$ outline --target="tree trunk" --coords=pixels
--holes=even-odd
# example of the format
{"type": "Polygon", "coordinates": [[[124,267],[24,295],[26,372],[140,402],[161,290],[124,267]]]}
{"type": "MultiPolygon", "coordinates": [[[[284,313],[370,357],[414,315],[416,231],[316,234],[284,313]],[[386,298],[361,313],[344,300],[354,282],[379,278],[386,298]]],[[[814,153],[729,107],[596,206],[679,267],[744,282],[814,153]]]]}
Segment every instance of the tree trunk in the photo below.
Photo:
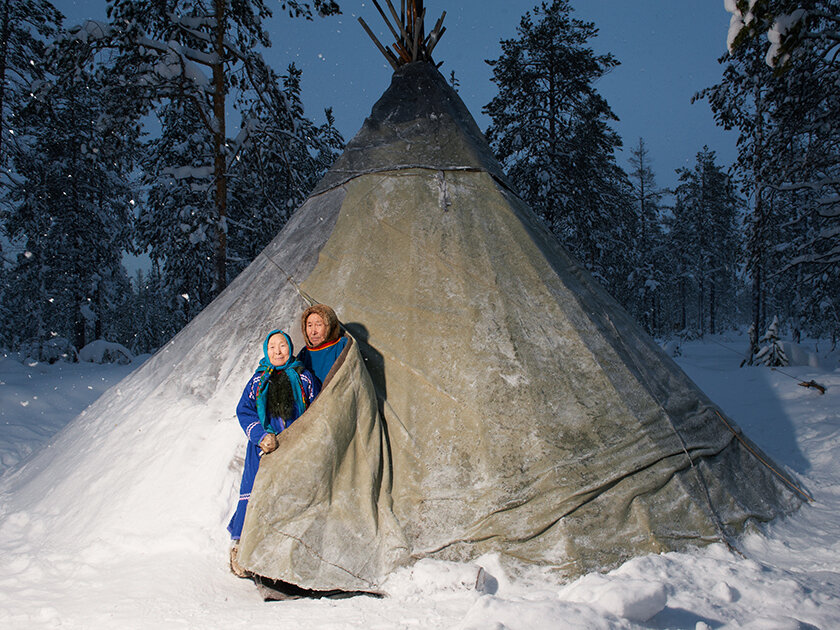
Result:
{"type": "Polygon", "coordinates": [[[659,334],[662,323],[661,314],[661,300],[659,292],[656,292],[652,298],[653,308],[652,329],[654,334],[659,334]]]}
{"type": "Polygon", "coordinates": [[[217,216],[216,231],[217,240],[215,258],[215,269],[216,275],[212,292],[213,298],[226,287],[226,245],[227,227],[226,220],[227,178],[226,167],[225,82],[224,68],[225,50],[224,38],[226,17],[224,0],[215,0],[216,25],[215,36],[215,48],[218,61],[212,65],[214,90],[213,103],[215,129],[213,129],[214,147],[215,203],[217,216]]]}
{"type": "Polygon", "coordinates": [[[86,325],[85,318],[82,312],[81,307],[83,303],[83,298],[78,295],[76,295],[74,310],[74,338],[73,343],[77,350],[81,350],[86,344],[86,336],[85,332],[86,325]]]}
{"type": "Polygon", "coordinates": [[[94,324],[94,339],[103,339],[103,322],[102,322],[104,310],[104,306],[102,296],[101,283],[101,279],[97,284],[94,295],[94,300],[97,306],[95,323],[94,324]]]}
{"type": "MultiPolygon", "coordinates": [[[[9,0],[0,0],[0,27],[0,168],[4,162],[3,157],[2,142],[6,132],[3,123],[4,118],[3,115],[5,100],[6,80],[6,62],[8,50],[8,42],[10,29],[9,6],[9,0]]],[[[2,251],[2,245],[0,245],[0,251],[2,251]]]]}
{"type": "Polygon", "coordinates": [[[757,333],[764,330],[763,287],[763,235],[765,231],[764,220],[764,208],[762,191],[760,185],[757,190],[754,212],[755,219],[751,253],[752,263],[752,286],[753,324],[757,333]]]}
{"type": "MultiPolygon", "coordinates": [[[[763,289],[764,257],[764,238],[766,229],[764,213],[763,190],[759,169],[763,155],[763,100],[761,94],[760,86],[757,85],[755,97],[756,109],[756,123],[754,145],[754,155],[756,167],[753,173],[755,180],[754,230],[750,245],[752,250],[749,254],[752,264],[752,289],[753,325],[757,340],[764,329],[763,289]]],[[[753,359],[758,350],[757,344],[753,344],[749,364],[753,365],[753,359]]]]}
{"type": "Polygon", "coordinates": [[[709,312],[710,318],[709,322],[710,328],[710,332],[712,335],[716,334],[716,303],[715,284],[712,280],[709,287],[709,312]]]}
{"type": "MultiPolygon", "coordinates": [[[[753,274],[752,291],[753,321],[752,324],[757,336],[763,330],[762,321],[762,311],[761,307],[762,303],[761,293],[762,289],[762,284],[760,263],[756,260],[753,265],[752,276],[753,274]]],[[[754,356],[758,349],[756,344],[753,344],[749,364],[752,365],[754,356]]]]}

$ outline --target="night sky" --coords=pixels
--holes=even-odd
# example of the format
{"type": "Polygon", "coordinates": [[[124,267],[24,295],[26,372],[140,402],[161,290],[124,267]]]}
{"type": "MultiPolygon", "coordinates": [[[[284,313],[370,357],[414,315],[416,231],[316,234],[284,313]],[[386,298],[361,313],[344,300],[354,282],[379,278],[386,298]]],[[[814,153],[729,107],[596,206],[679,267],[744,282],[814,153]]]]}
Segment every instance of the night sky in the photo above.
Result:
{"type": "MultiPolygon", "coordinates": [[[[735,158],[735,134],[716,127],[707,102],[690,103],[694,92],[720,81],[722,67],[717,60],[725,52],[729,17],[722,0],[573,0],[574,17],[596,23],[600,35],[590,42],[597,53],[610,52],[622,63],[596,85],[620,120],[614,127],[626,144],[617,161],[626,168],[631,149],[644,137],[660,187],[676,185],[675,168],[693,167],[696,153],[705,145],[718,153],[718,163],[728,167],[735,158]]],[[[339,1],[343,15],[307,21],[289,18],[278,11],[267,25],[274,46],[264,54],[274,69],[281,72],[293,61],[303,72],[303,94],[307,115],[318,123],[324,122],[323,109],[332,106],[340,132],[349,140],[357,132],[374,103],[389,85],[391,69],[355,19],[361,15],[385,44],[392,40],[372,2],[339,1]]],[[[453,70],[460,84],[459,93],[484,131],[490,121],[480,111],[497,93],[485,60],[500,56],[499,39],[515,37],[521,15],[537,2],[517,0],[426,0],[428,30],[445,9],[447,31],[433,53],[447,79],[453,70]]],[[[104,19],[106,0],[55,0],[54,4],[66,15],[66,26],[90,19],[104,19]]]]}

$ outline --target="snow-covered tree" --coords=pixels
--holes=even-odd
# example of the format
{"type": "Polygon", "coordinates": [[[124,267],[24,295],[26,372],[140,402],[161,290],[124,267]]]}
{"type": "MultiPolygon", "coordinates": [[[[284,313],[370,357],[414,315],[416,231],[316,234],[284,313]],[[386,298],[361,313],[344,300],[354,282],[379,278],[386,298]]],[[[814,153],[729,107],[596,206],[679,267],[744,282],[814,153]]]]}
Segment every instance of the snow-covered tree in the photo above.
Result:
{"type": "MultiPolygon", "coordinates": [[[[48,0],[0,0],[0,261],[4,254],[2,236],[5,232],[6,216],[9,202],[8,191],[20,182],[14,177],[13,167],[8,157],[9,151],[8,146],[18,142],[16,117],[19,109],[28,101],[37,81],[44,77],[44,61],[46,45],[60,26],[63,17],[48,0]]],[[[8,315],[0,314],[0,329],[4,328],[3,322],[8,322],[8,315]]]]}
{"type": "MultiPolygon", "coordinates": [[[[211,296],[217,295],[228,283],[228,238],[229,171],[248,137],[264,132],[263,119],[253,114],[254,101],[275,112],[280,112],[288,106],[288,100],[260,54],[259,49],[270,45],[269,37],[262,24],[272,13],[266,0],[172,0],[150,4],[144,0],[110,0],[108,10],[110,25],[87,23],[75,33],[77,40],[85,42],[93,48],[119,45],[123,53],[122,72],[131,73],[126,79],[148,87],[150,98],[182,101],[181,109],[191,108],[203,125],[211,140],[212,153],[213,217],[206,236],[213,241],[213,282],[208,289],[211,296]],[[228,138],[229,103],[240,113],[235,141],[228,138]],[[231,98],[231,91],[238,91],[240,96],[231,98]]],[[[299,16],[311,19],[314,11],[322,16],[338,12],[338,4],[332,0],[315,0],[311,3],[297,0],[280,1],[280,8],[294,17],[299,16]]],[[[293,131],[290,139],[298,139],[293,131]]]]}
{"type": "Polygon", "coordinates": [[[633,240],[636,233],[629,180],[616,163],[614,153],[622,142],[609,124],[616,119],[606,101],[595,89],[596,81],[619,63],[610,55],[596,55],[587,43],[598,33],[594,24],[573,18],[569,0],[555,0],[550,3],[544,2],[523,16],[517,30],[517,38],[501,41],[502,53],[498,59],[489,61],[499,92],[483,110],[492,120],[486,134],[491,146],[520,194],[569,248],[619,299],[627,297],[627,279],[633,264],[626,254],[635,251],[633,240]]]}
{"type": "Polygon", "coordinates": [[[334,120],[331,110],[325,111],[326,123],[318,127],[304,115],[300,86],[301,72],[292,63],[281,80],[271,74],[269,80],[281,82],[288,102],[281,112],[257,102],[252,111],[252,118],[261,128],[260,134],[252,134],[244,144],[229,173],[232,191],[229,216],[229,251],[228,258],[232,273],[238,273],[276,236],[291,214],[303,201],[337,156],[344,143],[340,134],[334,126],[334,120]]]}
{"type": "Polygon", "coordinates": [[[637,146],[632,149],[629,161],[632,170],[628,173],[632,186],[634,208],[637,214],[637,261],[631,279],[634,297],[632,304],[632,311],[650,334],[660,332],[660,316],[661,292],[664,282],[664,272],[663,247],[664,237],[661,220],[661,203],[664,192],[657,187],[651,159],[644,140],[640,138],[637,146]]]}
{"type": "Polygon", "coordinates": [[[763,337],[757,343],[762,344],[755,357],[755,363],[769,367],[783,367],[788,365],[789,361],[783,348],[781,342],[779,335],[779,325],[778,316],[774,316],[772,322],[763,337]]]}
{"type": "Polygon", "coordinates": [[[120,318],[115,322],[116,333],[112,338],[126,346],[135,354],[149,353],[158,349],[173,337],[183,325],[175,316],[168,291],[164,284],[163,277],[157,262],[153,261],[148,272],[144,273],[142,269],[137,269],[131,284],[126,293],[127,301],[125,308],[119,311],[120,318]]]}
{"type": "Polygon", "coordinates": [[[732,323],[734,315],[731,310],[735,300],[739,246],[738,213],[740,202],[731,180],[717,163],[715,153],[705,147],[698,155],[694,169],[678,169],[679,183],[675,191],[675,200],[668,239],[672,263],[669,272],[678,296],[680,328],[687,333],[701,335],[718,332],[724,324],[732,323]]]}
{"type": "Polygon", "coordinates": [[[9,191],[10,207],[7,224],[8,235],[24,249],[10,271],[7,296],[13,305],[13,326],[18,342],[42,339],[56,334],[71,338],[78,349],[83,346],[90,335],[101,335],[106,315],[125,277],[120,260],[130,241],[133,194],[129,184],[136,139],[139,133],[132,102],[123,86],[108,82],[103,72],[88,72],[74,64],[75,56],[58,49],[52,57],[54,74],[42,82],[15,118],[20,140],[8,146],[15,182],[9,191]]]}
{"type": "Polygon", "coordinates": [[[777,133],[774,139],[774,153],[768,160],[774,168],[773,191],[777,202],[784,210],[786,241],[777,267],[790,277],[790,298],[796,309],[794,315],[800,316],[812,334],[830,334],[835,340],[840,332],[840,170],[840,59],[826,65],[824,57],[828,49],[804,42],[796,49],[788,69],[779,79],[783,83],[773,115],[777,133]]]}
{"type": "Polygon", "coordinates": [[[8,296],[9,288],[8,275],[5,258],[0,257],[0,352],[11,349],[11,343],[14,332],[11,328],[11,311],[8,306],[8,296]]]}
{"type": "MultiPolygon", "coordinates": [[[[158,110],[161,133],[147,144],[147,153],[142,164],[147,198],[140,211],[137,226],[137,246],[161,265],[163,283],[171,297],[174,320],[184,325],[212,300],[215,269],[211,263],[215,252],[214,155],[213,139],[191,101],[171,100],[158,110]]],[[[269,243],[335,158],[335,150],[342,142],[328,111],[326,125],[320,129],[303,116],[299,86],[300,73],[292,65],[283,84],[289,101],[280,112],[255,103],[251,121],[261,126],[261,133],[251,135],[242,145],[228,172],[230,201],[228,207],[227,257],[230,274],[238,273],[269,243]]]]}
{"type": "Polygon", "coordinates": [[[772,69],[757,55],[758,42],[750,41],[740,48],[739,56],[721,59],[726,61],[723,80],[719,84],[703,90],[694,99],[707,99],[718,123],[728,129],[739,129],[738,148],[739,154],[734,168],[739,176],[742,192],[749,201],[751,211],[746,220],[746,262],[751,281],[752,327],[756,330],[764,329],[769,297],[777,294],[782,280],[771,268],[775,259],[773,252],[780,239],[780,220],[771,185],[773,178],[771,163],[766,157],[774,152],[770,143],[773,136],[771,115],[774,84],[772,69]]]}
{"type": "Polygon", "coordinates": [[[212,261],[215,252],[214,231],[217,224],[214,203],[214,168],[213,139],[190,100],[172,100],[157,111],[161,134],[149,141],[141,161],[142,179],[146,192],[145,202],[141,204],[136,224],[135,243],[139,251],[145,251],[154,262],[160,264],[164,283],[169,295],[174,317],[181,327],[212,300],[215,271],[212,261]]]}
{"type": "Polygon", "coordinates": [[[33,82],[43,78],[46,43],[53,37],[63,18],[48,0],[0,0],[0,182],[7,183],[5,142],[14,138],[16,110],[28,100],[33,88],[33,82]]]}
{"type": "Polygon", "coordinates": [[[840,3],[836,0],[725,0],[725,8],[732,14],[727,41],[729,50],[734,51],[746,42],[764,37],[769,43],[766,47],[765,60],[768,65],[784,69],[809,41],[821,40],[828,58],[836,59],[840,44],[840,3]]]}
{"type": "Polygon", "coordinates": [[[840,0],[811,0],[805,3],[782,0],[744,2],[731,0],[726,5],[733,14],[729,40],[731,53],[722,59],[725,64],[723,81],[699,94],[708,99],[719,122],[740,132],[737,168],[753,207],[748,225],[748,265],[753,287],[753,321],[757,330],[763,329],[767,312],[776,312],[817,334],[840,333],[837,298],[840,293],[840,117],[840,63],[838,59],[840,0]],[[766,32],[771,39],[770,50],[762,40],[766,32]]]}

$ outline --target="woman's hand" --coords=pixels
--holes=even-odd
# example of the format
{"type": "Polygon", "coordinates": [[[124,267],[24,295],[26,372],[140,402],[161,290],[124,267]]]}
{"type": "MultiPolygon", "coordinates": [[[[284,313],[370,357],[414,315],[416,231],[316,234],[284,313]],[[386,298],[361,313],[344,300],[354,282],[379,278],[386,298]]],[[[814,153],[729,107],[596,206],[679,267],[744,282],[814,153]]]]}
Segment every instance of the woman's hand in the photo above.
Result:
{"type": "Polygon", "coordinates": [[[278,441],[276,435],[272,433],[267,433],[260,442],[259,446],[265,455],[277,449],[278,445],[278,441]]]}

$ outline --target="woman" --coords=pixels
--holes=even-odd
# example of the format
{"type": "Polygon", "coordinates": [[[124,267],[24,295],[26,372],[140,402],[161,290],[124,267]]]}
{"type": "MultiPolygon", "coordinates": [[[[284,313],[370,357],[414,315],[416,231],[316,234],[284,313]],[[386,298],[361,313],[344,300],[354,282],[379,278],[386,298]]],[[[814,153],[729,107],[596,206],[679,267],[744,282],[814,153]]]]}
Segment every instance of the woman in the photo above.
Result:
{"type": "Polygon", "coordinates": [[[236,562],[237,545],[240,538],[248,501],[260,461],[260,457],[275,450],[278,446],[277,436],[301,415],[320,391],[320,385],[312,373],[294,358],[292,341],[283,330],[272,330],[265,339],[263,346],[264,357],[246,386],[236,410],[237,417],[248,440],[238,504],[228,526],[234,545],[231,551],[231,567],[235,574],[240,575],[241,568],[236,562]]]}
{"type": "Polygon", "coordinates": [[[301,351],[298,358],[319,380],[322,385],[334,363],[344,348],[347,342],[347,338],[342,336],[337,316],[332,308],[323,304],[315,304],[306,309],[301,318],[302,331],[306,345],[301,351]]]}

